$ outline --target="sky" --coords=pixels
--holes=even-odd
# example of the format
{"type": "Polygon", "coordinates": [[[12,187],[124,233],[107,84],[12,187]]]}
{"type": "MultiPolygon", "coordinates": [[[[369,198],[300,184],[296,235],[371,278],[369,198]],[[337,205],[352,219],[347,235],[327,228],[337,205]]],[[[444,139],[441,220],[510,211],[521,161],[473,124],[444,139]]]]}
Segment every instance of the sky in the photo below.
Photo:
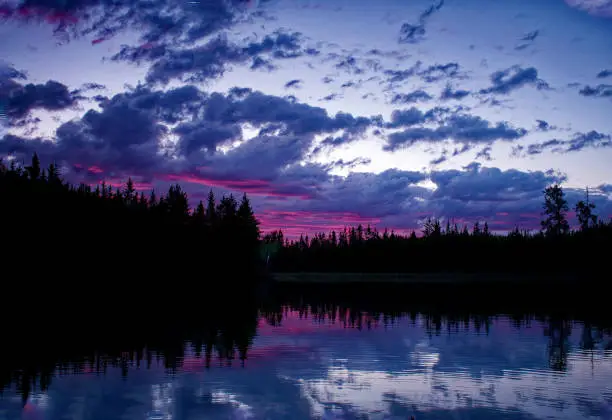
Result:
{"type": "Polygon", "coordinates": [[[585,196],[586,186],[602,217],[612,216],[612,117],[612,0],[507,0],[499,2],[480,0],[124,0],[0,0],[0,156],[28,159],[35,150],[43,160],[61,162],[66,180],[96,184],[104,180],[118,186],[131,176],[140,190],[166,190],[171,183],[180,183],[196,205],[212,189],[218,195],[248,193],[265,230],[282,228],[289,237],[363,223],[405,232],[418,228],[427,216],[467,223],[487,221],[492,231],[539,227],[543,190],[548,184],[563,183],[570,207],[585,196]]]}

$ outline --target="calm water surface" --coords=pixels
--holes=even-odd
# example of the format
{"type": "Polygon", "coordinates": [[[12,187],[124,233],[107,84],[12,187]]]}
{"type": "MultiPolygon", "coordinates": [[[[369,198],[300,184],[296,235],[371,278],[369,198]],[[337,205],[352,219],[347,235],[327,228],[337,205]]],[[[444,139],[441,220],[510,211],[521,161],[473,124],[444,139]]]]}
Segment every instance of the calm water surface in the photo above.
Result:
{"type": "Polygon", "coordinates": [[[168,372],[162,359],[153,359],[150,367],[130,361],[125,378],[120,367],[109,367],[105,374],[96,374],[93,368],[84,368],[81,374],[54,375],[46,391],[32,390],[24,403],[15,383],[5,389],[0,399],[0,419],[315,419],[406,419],[413,415],[418,419],[612,419],[612,337],[595,327],[571,320],[533,320],[519,324],[503,316],[457,323],[425,315],[401,316],[393,321],[379,317],[356,317],[349,321],[336,311],[336,319],[287,309],[283,312],[260,317],[256,334],[243,363],[238,356],[231,362],[213,355],[208,368],[205,357],[197,356],[189,342],[176,372],[168,372]]]}

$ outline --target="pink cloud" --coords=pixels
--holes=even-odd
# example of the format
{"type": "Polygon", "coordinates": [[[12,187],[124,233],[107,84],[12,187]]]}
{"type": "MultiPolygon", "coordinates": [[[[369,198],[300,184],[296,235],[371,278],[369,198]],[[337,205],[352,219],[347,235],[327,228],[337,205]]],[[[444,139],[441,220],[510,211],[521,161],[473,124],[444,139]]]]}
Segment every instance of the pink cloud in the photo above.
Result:
{"type": "Polygon", "coordinates": [[[71,24],[75,24],[79,21],[76,15],[66,12],[40,7],[24,6],[13,9],[6,7],[0,7],[0,18],[22,20],[29,20],[36,19],[51,24],[58,24],[62,25],[71,24]]]}
{"type": "Polygon", "coordinates": [[[283,199],[289,197],[299,198],[305,200],[311,198],[307,195],[299,192],[291,192],[289,188],[285,188],[281,191],[282,186],[273,186],[270,182],[258,179],[248,180],[233,180],[214,178],[196,174],[169,174],[160,176],[157,178],[167,181],[181,183],[186,183],[202,185],[209,187],[218,187],[241,192],[245,192],[249,195],[263,196],[283,199]]]}

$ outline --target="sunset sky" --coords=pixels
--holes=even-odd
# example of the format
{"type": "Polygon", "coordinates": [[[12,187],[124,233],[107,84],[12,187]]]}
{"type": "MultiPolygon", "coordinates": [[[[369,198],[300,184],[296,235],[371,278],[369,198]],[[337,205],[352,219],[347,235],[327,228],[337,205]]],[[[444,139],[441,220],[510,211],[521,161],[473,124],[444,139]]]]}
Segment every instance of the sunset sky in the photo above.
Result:
{"type": "Polygon", "coordinates": [[[612,0],[606,0],[171,0],[0,0],[0,155],[28,156],[36,150],[46,164],[53,159],[63,164],[66,180],[95,184],[103,179],[118,185],[132,175],[140,189],[166,190],[171,183],[180,182],[196,204],[212,188],[218,194],[248,192],[265,230],[282,228],[291,236],[361,223],[405,231],[418,228],[423,216],[453,218],[459,222],[487,221],[493,230],[538,226],[544,187],[562,181],[572,207],[588,185],[601,216],[612,216],[612,0]]]}

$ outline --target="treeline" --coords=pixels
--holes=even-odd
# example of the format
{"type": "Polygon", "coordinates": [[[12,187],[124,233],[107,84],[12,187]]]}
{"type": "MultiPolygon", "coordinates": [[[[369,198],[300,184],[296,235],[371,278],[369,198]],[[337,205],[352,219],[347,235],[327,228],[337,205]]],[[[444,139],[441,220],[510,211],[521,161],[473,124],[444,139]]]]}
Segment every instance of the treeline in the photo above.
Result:
{"type": "Polygon", "coordinates": [[[487,223],[474,223],[470,228],[466,225],[460,227],[449,220],[427,219],[424,224],[421,235],[402,235],[386,230],[382,233],[369,226],[361,226],[346,228],[340,232],[320,233],[310,237],[302,236],[297,240],[287,240],[281,231],[275,231],[267,234],[262,238],[270,259],[271,270],[278,272],[340,272],[403,273],[433,272],[578,273],[605,274],[605,261],[612,243],[612,221],[603,222],[595,213],[595,205],[587,199],[575,205],[579,228],[571,231],[567,218],[569,207],[562,189],[559,185],[552,185],[544,191],[542,228],[540,232],[531,232],[517,228],[505,235],[491,234],[487,223]]]}
{"type": "MultiPolygon", "coordinates": [[[[30,165],[19,165],[13,159],[8,166],[0,161],[0,225],[6,246],[2,256],[6,267],[30,276],[46,274],[47,283],[58,278],[77,277],[88,283],[97,282],[101,275],[107,276],[99,285],[120,279],[125,284],[137,282],[143,285],[163,279],[180,281],[191,275],[201,282],[212,270],[205,265],[210,262],[231,272],[252,270],[259,260],[259,223],[245,194],[239,203],[231,194],[216,200],[211,190],[206,202],[200,202],[195,209],[190,209],[188,195],[179,185],[172,185],[165,194],[158,194],[153,190],[146,196],[137,192],[131,179],[123,187],[114,189],[104,182],[94,187],[84,184],[76,186],[63,181],[58,167],[52,163],[44,170],[38,157],[34,155],[30,165]]],[[[161,281],[158,287],[163,289],[165,284],[161,281]]]]}

